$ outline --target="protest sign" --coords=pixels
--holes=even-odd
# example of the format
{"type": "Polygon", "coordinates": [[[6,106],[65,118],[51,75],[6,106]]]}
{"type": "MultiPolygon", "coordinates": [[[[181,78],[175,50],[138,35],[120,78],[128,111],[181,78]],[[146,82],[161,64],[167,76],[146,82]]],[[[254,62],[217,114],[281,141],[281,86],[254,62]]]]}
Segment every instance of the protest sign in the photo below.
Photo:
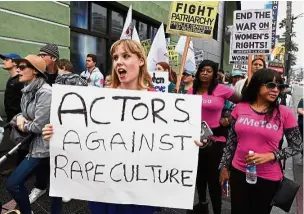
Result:
{"type": "Polygon", "coordinates": [[[168,51],[169,61],[171,66],[177,66],[178,64],[179,55],[178,54],[175,50],[176,45],[169,45],[168,47],[168,51]]]}
{"type": "Polygon", "coordinates": [[[270,54],[271,50],[272,21],[272,9],[260,9],[258,10],[252,10],[234,11],[234,22],[232,34],[233,35],[232,42],[232,53],[236,55],[253,54],[270,54]]]}
{"type": "Polygon", "coordinates": [[[248,63],[248,55],[237,55],[233,54],[232,49],[232,35],[231,33],[230,40],[230,47],[229,60],[229,64],[247,65],[248,63]]]}
{"type": "Polygon", "coordinates": [[[194,37],[207,38],[212,38],[212,34],[215,22],[216,22],[216,18],[218,7],[218,1],[186,1],[185,2],[179,1],[172,1],[169,14],[167,30],[167,33],[190,36],[194,37]]]}
{"type": "Polygon", "coordinates": [[[149,72],[152,78],[153,88],[154,88],[159,92],[168,92],[168,87],[170,83],[169,80],[169,74],[168,72],[152,71],[154,72],[149,72]]]}
{"type": "Polygon", "coordinates": [[[273,49],[275,48],[276,34],[277,22],[278,10],[279,2],[277,1],[272,1],[272,17],[273,15],[272,22],[272,44],[271,48],[273,49]]]}
{"type": "Polygon", "coordinates": [[[141,41],[141,43],[145,51],[146,55],[147,56],[148,56],[151,46],[151,39],[149,39],[141,41]]]}
{"type": "Polygon", "coordinates": [[[198,148],[193,141],[200,138],[201,124],[201,96],[150,92],[144,91],[57,85],[53,85],[52,90],[51,121],[54,128],[54,134],[50,142],[50,196],[65,197],[89,201],[123,204],[132,204],[189,209],[193,207],[194,196],[198,157],[198,148]]]}

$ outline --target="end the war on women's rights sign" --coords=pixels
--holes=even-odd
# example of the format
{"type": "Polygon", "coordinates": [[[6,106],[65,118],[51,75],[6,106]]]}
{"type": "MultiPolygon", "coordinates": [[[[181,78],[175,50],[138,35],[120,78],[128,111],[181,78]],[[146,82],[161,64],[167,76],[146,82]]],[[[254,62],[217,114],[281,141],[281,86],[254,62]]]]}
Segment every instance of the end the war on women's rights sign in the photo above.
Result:
{"type": "Polygon", "coordinates": [[[68,197],[83,200],[125,204],[133,204],[190,209],[193,205],[198,157],[198,147],[194,144],[194,139],[200,139],[201,123],[201,97],[194,95],[173,94],[143,91],[113,89],[89,87],[54,85],[52,90],[51,121],[54,128],[54,134],[50,142],[50,164],[51,168],[50,183],[50,196],[68,197]]]}
{"type": "Polygon", "coordinates": [[[272,13],[271,9],[263,9],[261,10],[252,10],[238,11],[234,11],[234,21],[232,33],[232,54],[239,55],[246,54],[270,54],[271,49],[272,29],[272,13]]]}

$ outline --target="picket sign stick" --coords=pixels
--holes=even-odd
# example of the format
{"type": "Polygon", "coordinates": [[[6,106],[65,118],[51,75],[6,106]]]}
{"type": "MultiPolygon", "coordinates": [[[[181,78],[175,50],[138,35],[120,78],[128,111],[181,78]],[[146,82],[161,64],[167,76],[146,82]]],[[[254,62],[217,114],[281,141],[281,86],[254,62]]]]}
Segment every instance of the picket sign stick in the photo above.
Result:
{"type": "Polygon", "coordinates": [[[252,55],[248,55],[248,72],[247,70],[248,74],[248,84],[249,84],[252,77],[252,55]]]}
{"type": "Polygon", "coordinates": [[[185,45],[182,59],[181,64],[180,71],[177,79],[176,86],[176,93],[180,92],[179,91],[181,81],[184,69],[185,64],[187,57],[187,55],[190,43],[190,36],[187,36],[186,40],[186,44],[185,45]]]}

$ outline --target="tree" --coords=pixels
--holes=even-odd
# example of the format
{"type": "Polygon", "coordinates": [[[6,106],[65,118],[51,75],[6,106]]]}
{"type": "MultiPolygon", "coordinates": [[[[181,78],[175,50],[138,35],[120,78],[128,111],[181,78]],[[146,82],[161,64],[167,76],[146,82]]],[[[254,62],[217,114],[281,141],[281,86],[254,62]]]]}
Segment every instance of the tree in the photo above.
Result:
{"type": "MultiPolygon", "coordinates": [[[[296,65],[297,58],[295,54],[299,50],[298,48],[298,44],[293,41],[292,38],[296,37],[296,33],[293,30],[294,24],[294,20],[298,18],[298,16],[296,17],[295,18],[292,14],[291,28],[291,32],[290,37],[291,35],[290,54],[290,66],[292,66],[296,65]]],[[[285,28],[286,26],[286,18],[279,23],[279,28],[285,28]]],[[[286,33],[286,30],[283,34],[284,37],[286,38],[287,31],[286,33]]]]}

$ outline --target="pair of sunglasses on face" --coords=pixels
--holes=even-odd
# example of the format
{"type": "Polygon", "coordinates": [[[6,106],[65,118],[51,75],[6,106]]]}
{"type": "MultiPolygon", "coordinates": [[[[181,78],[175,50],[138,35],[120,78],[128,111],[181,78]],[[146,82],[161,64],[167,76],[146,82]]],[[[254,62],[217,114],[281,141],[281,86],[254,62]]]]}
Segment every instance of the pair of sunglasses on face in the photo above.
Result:
{"type": "Polygon", "coordinates": [[[31,66],[24,64],[20,64],[22,65],[18,65],[17,68],[21,71],[22,71],[27,68],[33,68],[31,66]]]}
{"type": "Polygon", "coordinates": [[[266,86],[267,89],[271,89],[271,90],[277,87],[280,91],[281,90],[285,88],[285,84],[282,84],[273,82],[269,82],[265,84],[262,85],[266,86]]]}
{"type": "Polygon", "coordinates": [[[191,75],[187,73],[183,73],[183,76],[190,76],[194,77],[194,75],[191,75]]]}

